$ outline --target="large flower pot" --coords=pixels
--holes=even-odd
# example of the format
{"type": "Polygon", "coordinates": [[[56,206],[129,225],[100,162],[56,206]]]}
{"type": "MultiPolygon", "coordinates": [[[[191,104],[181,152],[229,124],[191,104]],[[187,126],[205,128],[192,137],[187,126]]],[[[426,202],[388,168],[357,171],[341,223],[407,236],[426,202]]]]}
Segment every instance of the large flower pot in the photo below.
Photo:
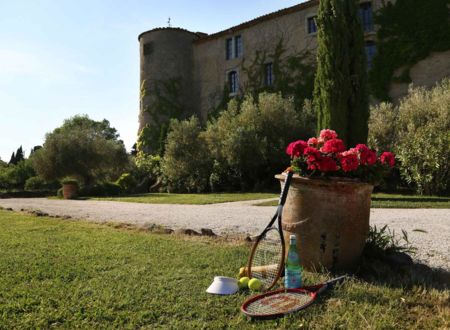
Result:
{"type": "MultiPolygon", "coordinates": [[[[289,243],[289,235],[296,234],[297,238],[297,245],[302,266],[308,270],[318,270],[322,268],[333,269],[349,268],[357,262],[363,250],[369,229],[369,224],[371,197],[373,186],[369,184],[343,179],[311,179],[294,175],[291,184],[282,216],[283,222],[283,229],[285,240],[289,243]]],[[[283,186],[285,178],[284,174],[276,176],[283,186]]]]}
{"type": "Polygon", "coordinates": [[[73,199],[77,197],[78,193],[78,185],[72,183],[62,184],[63,192],[63,198],[66,199],[73,199]]]}

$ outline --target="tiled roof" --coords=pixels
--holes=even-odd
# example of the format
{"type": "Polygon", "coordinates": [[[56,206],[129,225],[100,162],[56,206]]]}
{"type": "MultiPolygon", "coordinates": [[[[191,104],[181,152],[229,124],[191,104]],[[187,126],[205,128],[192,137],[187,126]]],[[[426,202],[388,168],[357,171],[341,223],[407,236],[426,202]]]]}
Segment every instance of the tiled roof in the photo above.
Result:
{"type": "Polygon", "coordinates": [[[138,41],[141,37],[141,36],[147,33],[163,30],[172,30],[186,32],[197,35],[198,37],[202,37],[206,35],[208,35],[207,34],[199,32],[193,32],[182,28],[176,27],[158,27],[160,28],[155,28],[141,33],[138,37],[138,41]]]}

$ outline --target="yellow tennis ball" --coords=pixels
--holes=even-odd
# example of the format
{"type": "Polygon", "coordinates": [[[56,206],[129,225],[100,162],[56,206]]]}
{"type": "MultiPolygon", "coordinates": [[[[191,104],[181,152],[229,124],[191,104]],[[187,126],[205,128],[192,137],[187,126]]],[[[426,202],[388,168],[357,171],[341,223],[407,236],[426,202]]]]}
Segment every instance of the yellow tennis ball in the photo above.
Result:
{"type": "Polygon", "coordinates": [[[238,285],[240,289],[244,289],[248,288],[248,284],[250,280],[248,277],[243,277],[239,279],[238,285]]]}
{"type": "Polygon", "coordinates": [[[248,285],[249,289],[253,291],[259,291],[261,289],[262,285],[261,281],[255,278],[253,278],[249,280],[248,285]]]}

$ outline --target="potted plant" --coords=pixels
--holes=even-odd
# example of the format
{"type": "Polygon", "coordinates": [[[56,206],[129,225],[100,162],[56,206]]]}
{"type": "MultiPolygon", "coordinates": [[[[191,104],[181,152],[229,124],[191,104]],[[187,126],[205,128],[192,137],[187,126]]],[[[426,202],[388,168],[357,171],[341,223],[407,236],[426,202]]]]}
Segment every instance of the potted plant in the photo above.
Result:
{"type": "Polygon", "coordinates": [[[77,197],[78,195],[78,191],[79,187],[78,182],[76,179],[70,178],[65,178],[61,181],[62,185],[63,199],[73,199],[77,197]]]}
{"type": "MultiPolygon", "coordinates": [[[[290,143],[286,150],[291,157],[291,170],[295,172],[283,212],[283,227],[285,238],[294,233],[297,237],[297,244],[302,265],[307,269],[332,268],[345,268],[352,265],[361,255],[369,229],[369,223],[371,196],[374,184],[378,183],[395,163],[394,155],[389,152],[384,152],[378,157],[376,151],[372,150],[363,144],[359,144],[355,147],[347,150],[343,141],[339,139],[335,131],[326,129],[321,131],[318,138],[314,137],[305,142],[301,140],[290,143]]],[[[285,175],[276,175],[283,185],[285,175]]]]}

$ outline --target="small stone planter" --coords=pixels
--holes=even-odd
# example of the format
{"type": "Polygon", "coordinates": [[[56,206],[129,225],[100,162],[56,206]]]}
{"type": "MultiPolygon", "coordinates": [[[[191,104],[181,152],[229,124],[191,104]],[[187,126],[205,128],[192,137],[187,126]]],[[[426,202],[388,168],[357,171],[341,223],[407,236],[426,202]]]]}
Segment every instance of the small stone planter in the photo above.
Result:
{"type": "MultiPolygon", "coordinates": [[[[283,222],[283,230],[286,242],[290,241],[288,236],[295,233],[297,237],[297,245],[302,266],[308,270],[319,270],[323,267],[330,269],[339,269],[352,267],[361,256],[369,230],[369,225],[372,185],[342,178],[328,179],[312,179],[294,175],[291,184],[282,216],[283,222]]],[[[284,184],[285,176],[281,175],[275,175],[282,185],[284,184]]]]}
{"type": "Polygon", "coordinates": [[[78,195],[78,184],[74,183],[64,183],[62,184],[63,194],[63,198],[66,199],[75,199],[78,195]]]}

